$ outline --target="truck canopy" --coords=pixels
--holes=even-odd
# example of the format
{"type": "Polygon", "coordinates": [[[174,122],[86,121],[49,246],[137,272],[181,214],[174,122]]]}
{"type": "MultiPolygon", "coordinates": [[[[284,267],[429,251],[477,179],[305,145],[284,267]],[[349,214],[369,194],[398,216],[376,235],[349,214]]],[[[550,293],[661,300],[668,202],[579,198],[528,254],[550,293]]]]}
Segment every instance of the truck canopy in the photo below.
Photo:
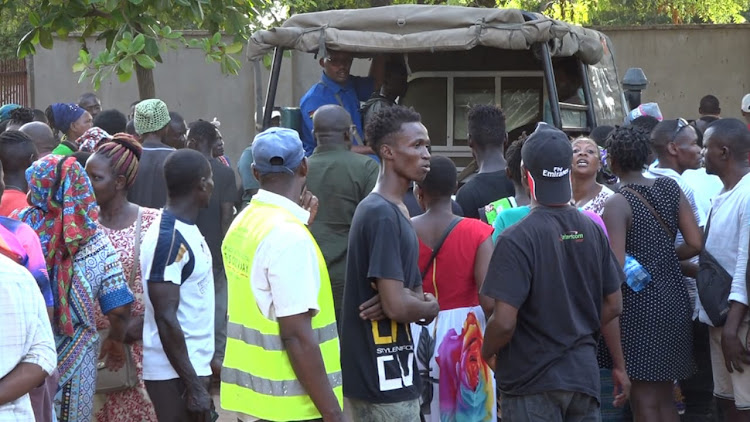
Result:
{"type": "Polygon", "coordinates": [[[280,27],[258,31],[251,36],[248,48],[248,55],[251,60],[259,58],[277,47],[324,55],[327,48],[359,54],[435,52],[469,50],[478,46],[483,46],[509,50],[528,50],[536,43],[548,43],[552,57],[565,57],[576,56],[585,64],[594,65],[600,61],[604,52],[605,37],[597,31],[551,19],[540,14],[511,9],[497,9],[426,5],[397,5],[384,7],[350,10],[337,10],[300,14],[291,17],[280,27]]]}

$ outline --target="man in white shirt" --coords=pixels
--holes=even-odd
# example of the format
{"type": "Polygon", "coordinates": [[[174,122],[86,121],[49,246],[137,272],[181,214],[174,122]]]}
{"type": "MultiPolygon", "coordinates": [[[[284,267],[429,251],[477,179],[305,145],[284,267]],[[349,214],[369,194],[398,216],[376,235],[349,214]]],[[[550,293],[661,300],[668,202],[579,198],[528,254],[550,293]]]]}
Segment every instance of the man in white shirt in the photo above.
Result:
{"type": "MultiPolygon", "coordinates": [[[[665,120],[656,125],[651,134],[651,142],[652,148],[657,156],[657,160],[649,166],[645,176],[650,178],[669,177],[677,182],[689,203],[699,226],[704,228],[711,200],[701,191],[695,190],[682,176],[688,170],[699,169],[701,162],[701,148],[698,143],[699,137],[697,130],[684,119],[676,120],[665,120]]],[[[703,417],[712,414],[712,379],[708,327],[698,320],[698,296],[695,277],[698,269],[698,255],[691,260],[683,262],[684,281],[689,294],[693,313],[693,354],[696,361],[698,370],[694,376],[680,382],[685,399],[688,414],[703,417]]],[[[675,246],[685,243],[682,234],[678,231],[675,242],[675,246]]]]}
{"type": "Polygon", "coordinates": [[[338,338],[330,282],[324,258],[311,234],[305,226],[313,220],[317,211],[317,199],[305,189],[308,168],[302,143],[296,131],[284,128],[271,128],[257,135],[253,143],[253,173],[261,188],[248,205],[236,218],[226,235],[221,249],[227,273],[229,297],[226,353],[222,370],[221,398],[222,408],[237,412],[240,422],[313,420],[343,421],[341,371],[338,338]]]}
{"type": "MultiPolygon", "coordinates": [[[[748,284],[746,278],[750,237],[750,164],[747,159],[750,148],[750,132],[744,123],[736,119],[723,119],[714,123],[707,129],[704,139],[704,156],[707,172],[719,176],[724,184],[724,190],[713,200],[708,223],[705,249],[733,278],[728,299],[730,306],[726,322],[723,327],[710,327],[710,335],[714,392],[726,416],[727,421],[750,421],[750,355],[748,351],[749,328],[748,323],[748,284]]],[[[701,320],[710,324],[711,320],[701,311],[701,320]]]]}
{"type": "Polygon", "coordinates": [[[204,421],[212,415],[213,403],[207,389],[212,372],[210,365],[214,352],[214,292],[211,253],[195,222],[200,209],[207,206],[213,190],[213,182],[210,164],[202,154],[194,150],[184,149],[169,154],[163,166],[168,193],[167,203],[157,223],[153,224],[143,239],[140,256],[142,274],[146,281],[144,285],[145,311],[143,333],[144,356],[143,378],[160,422],[204,421]]]}
{"type": "Polygon", "coordinates": [[[52,331],[43,297],[34,279],[26,269],[0,254],[0,319],[3,325],[0,341],[0,421],[33,421],[35,418],[28,393],[33,389],[43,383],[45,379],[57,366],[57,355],[52,331]]]}

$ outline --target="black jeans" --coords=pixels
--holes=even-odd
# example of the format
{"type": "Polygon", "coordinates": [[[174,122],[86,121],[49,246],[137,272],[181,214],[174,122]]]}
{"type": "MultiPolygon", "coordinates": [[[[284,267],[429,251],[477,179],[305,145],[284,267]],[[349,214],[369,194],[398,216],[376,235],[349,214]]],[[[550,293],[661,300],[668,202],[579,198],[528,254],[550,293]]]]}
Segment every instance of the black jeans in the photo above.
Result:
{"type": "Polygon", "coordinates": [[[711,416],[715,413],[715,401],[713,395],[713,387],[712,366],[711,362],[708,326],[696,320],[693,323],[693,354],[697,368],[697,372],[690,378],[679,382],[685,399],[686,410],[685,419],[698,420],[696,417],[710,420],[711,416]]]}
{"type": "MultiPolygon", "coordinates": [[[[206,418],[197,419],[198,416],[188,411],[185,398],[186,392],[186,388],[184,382],[179,378],[161,381],[145,381],[145,385],[154,407],[159,422],[188,422],[196,420],[203,422],[206,418]]],[[[198,377],[208,390],[210,377],[198,377]]]]}

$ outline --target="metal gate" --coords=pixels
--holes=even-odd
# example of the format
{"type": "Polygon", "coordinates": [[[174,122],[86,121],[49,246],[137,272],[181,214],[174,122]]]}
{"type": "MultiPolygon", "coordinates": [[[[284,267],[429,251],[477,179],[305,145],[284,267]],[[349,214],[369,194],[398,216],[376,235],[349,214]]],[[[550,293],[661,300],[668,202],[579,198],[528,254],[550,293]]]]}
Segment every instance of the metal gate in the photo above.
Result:
{"type": "Polygon", "coordinates": [[[27,106],[29,105],[28,82],[28,73],[25,59],[9,59],[7,60],[0,60],[0,105],[11,103],[27,106]]]}

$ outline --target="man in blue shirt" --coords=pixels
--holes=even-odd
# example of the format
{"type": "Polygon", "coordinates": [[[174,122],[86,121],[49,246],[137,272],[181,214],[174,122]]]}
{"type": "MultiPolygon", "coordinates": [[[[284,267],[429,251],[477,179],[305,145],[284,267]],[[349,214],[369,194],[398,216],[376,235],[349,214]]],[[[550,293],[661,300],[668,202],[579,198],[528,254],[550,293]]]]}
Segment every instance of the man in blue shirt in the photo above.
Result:
{"type": "Polygon", "coordinates": [[[350,71],[353,59],[352,53],[328,50],[327,56],[320,59],[319,63],[323,70],[320,81],[314,85],[310,89],[302,98],[300,104],[302,119],[301,139],[307,156],[312,154],[317,144],[312,133],[312,116],[317,109],[324,105],[340,105],[350,114],[357,133],[353,133],[351,152],[373,155],[372,149],[366,146],[364,142],[362,119],[359,111],[360,107],[360,101],[367,101],[375,90],[377,81],[372,77],[373,73],[382,74],[383,61],[379,58],[375,58],[371,67],[371,76],[365,77],[350,76],[350,71]]]}

